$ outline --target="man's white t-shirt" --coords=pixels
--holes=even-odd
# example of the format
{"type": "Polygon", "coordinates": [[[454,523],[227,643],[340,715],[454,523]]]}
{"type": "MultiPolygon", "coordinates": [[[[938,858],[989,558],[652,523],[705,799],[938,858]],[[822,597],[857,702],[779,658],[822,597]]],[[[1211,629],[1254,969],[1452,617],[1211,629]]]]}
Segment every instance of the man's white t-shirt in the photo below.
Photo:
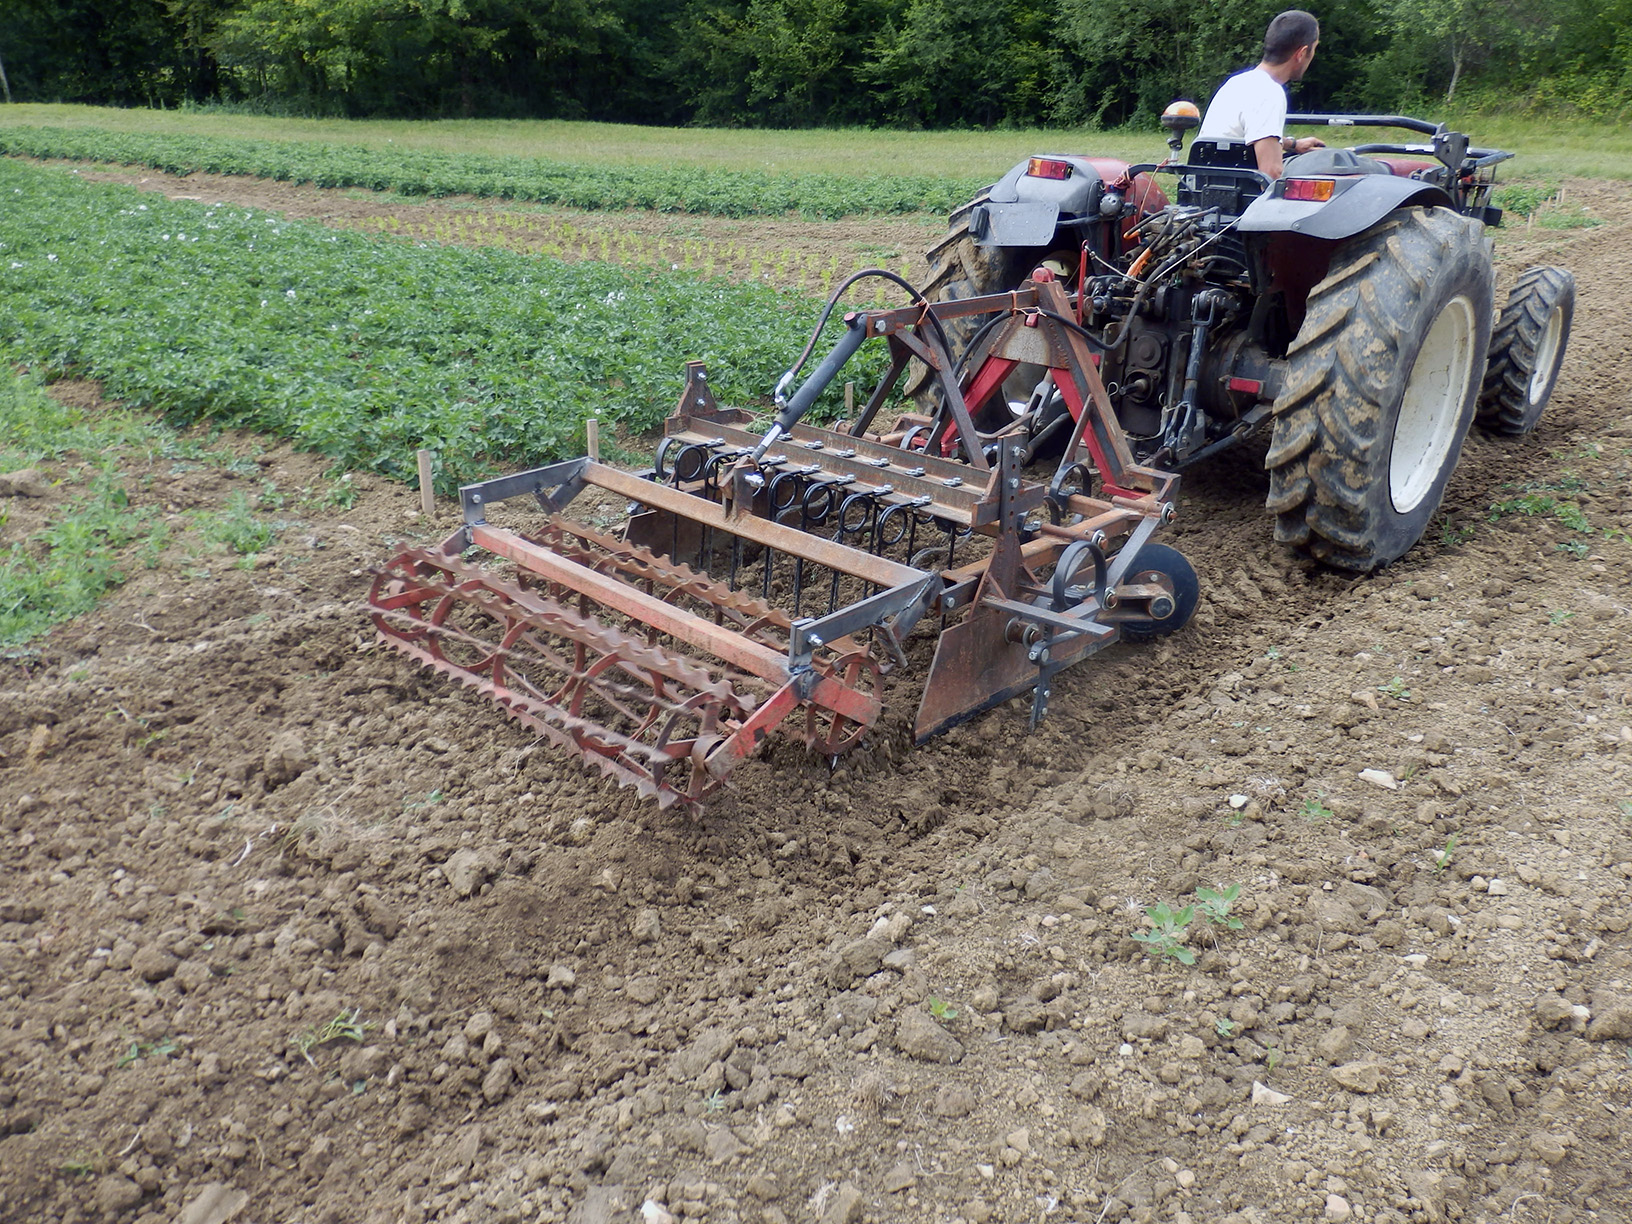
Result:
{"type": "Polygon", "coordinates": [[[1287,96],[1285,88],[1260,66],[1232,75],[1219,89],[1209,104],[1198,133],[1197,139],[1243,141],[1250,144],[1267,137],[1281,138],[1287,114],[1287,96]]]}

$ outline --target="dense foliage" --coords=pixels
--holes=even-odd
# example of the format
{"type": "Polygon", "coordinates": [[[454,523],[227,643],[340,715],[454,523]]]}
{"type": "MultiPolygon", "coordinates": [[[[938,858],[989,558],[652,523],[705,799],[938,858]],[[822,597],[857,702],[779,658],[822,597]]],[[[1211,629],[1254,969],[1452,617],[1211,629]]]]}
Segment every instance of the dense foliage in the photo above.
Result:
{"type": "Polygon", "coordinates": [[[133,406],[156,405],[180,423],[206,419],[287,436],[346,465],[409,478],[419,446],[439,452],[444,486],[491,471],[581,452],[585,420],[591,415],[635,431],[654,427],[679,399],[685,359],[706,360],[722,399],[742,404],[764,396],[804,342],[817,313],[814,303],[767,289],[599,263],[568,264],[491,248],[443,247],[334,231],[238,207],[169,200],[125,187],[75,182],[69,175],[0,158],[0,359],[44,373],[72,372],[100,379],[109,395],[133,406]]]}
{"type": "MultiPolygon", "coordinates": [[[[572,117],[655,123],[959,126],[1119,123],[1179,96],[1207,97],[1225,73],[1256,60],[1264,26],[1285,0],[1221,0],[1206,6],[1134,0],[167,0],[10,0],[0,8],[0,53],[17,99],[151,105],[240,101],[281,112],[363,115],[572,117]]],[[[1315,8],[1324,25],[1321,51],[1296,101],[1305,108],[1406,109],[1471,92],[1493,102],[1562,103],[1591,114],[1619,111],[1632,99],[1632,0],[1343,0],[1315,8]]]]}
{"type": "Polygon", "coordinates": [[[360,187],[414,196],[474,195],[590,209],[635,208],[736,217],[797,212],[820,218],[903,212],[949,213],[988,182],[916,176],[856,177],[816,174],[793,176],[685,167],[577,165],[532,158],[373,149],[308,141],[231,140],[222,138],[121,133],[88,128],[0,127],[0,154],[142,165],[180,175],[200,172],[247,175],[328,187],[360,187]]]}

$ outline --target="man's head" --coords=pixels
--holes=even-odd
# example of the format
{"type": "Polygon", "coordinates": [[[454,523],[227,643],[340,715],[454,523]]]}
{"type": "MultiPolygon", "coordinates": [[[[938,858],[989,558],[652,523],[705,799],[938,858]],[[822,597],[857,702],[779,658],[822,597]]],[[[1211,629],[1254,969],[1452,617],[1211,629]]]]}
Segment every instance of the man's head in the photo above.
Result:
{"type": "Polygon", "coordinates": [[[1313,57],[1319,38],[1318,20],[1311,14],[1302,10],[1289,10],[1278,15],[1272,20],[1265,34],[1263,62],[1268,65],[1286,68],[1289,82],[1301,79],[1313,57]]]}

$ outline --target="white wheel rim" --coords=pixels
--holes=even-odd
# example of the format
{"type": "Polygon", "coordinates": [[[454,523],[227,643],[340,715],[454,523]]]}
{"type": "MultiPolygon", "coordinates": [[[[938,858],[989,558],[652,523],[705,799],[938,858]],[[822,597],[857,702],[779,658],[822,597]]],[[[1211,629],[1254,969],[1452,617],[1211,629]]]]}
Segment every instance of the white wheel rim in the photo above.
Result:
{"type": "Polygon", "coordinates": [[[1447,303],[1435,319],[1419,351],[1402,398],[1389,458],[1389,492],[1395,510],[1404,515],[1419,506],[1435,485],[1449,453],[1458,439],[1473,364],[1474,308],[1468,297],[1460,296],[1447,303]]]}
{"type": "Polygon", "coordinates": [[[1556,370],[1563,330],[1563,306],[1554,306],[1536,348],[1532,373],[1527,390],[1528,404],[1534,405],[1544,400],[1550,390],[1556,370]]]}
{"type": "Polygon", "coordinates": [[[999,393],[1004,397],[1011,420],[1017,420],[1026,414],[1043,380],[1050,378],[1048,367],[1034,363],[1020,363],[1004,382],[999,393]]]}

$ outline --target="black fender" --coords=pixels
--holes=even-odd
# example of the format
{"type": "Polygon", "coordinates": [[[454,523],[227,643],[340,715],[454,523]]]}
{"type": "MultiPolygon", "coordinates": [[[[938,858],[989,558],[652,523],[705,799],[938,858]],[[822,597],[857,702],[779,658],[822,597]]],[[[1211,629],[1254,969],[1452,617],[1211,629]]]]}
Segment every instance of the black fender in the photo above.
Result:
{"type": "Polygon", "coordinates": [[[1019,163],[987,191],[985,201],[972,208],[969,230],[981,246],[1016,247],[1047,246],[1052,240],[1061,215],[1081,217],[1094,214],[1103,191],[1103,179],[1089,159],[1079,156],[1048,155],[1048,160],[1069,163],[1073,169],[1070,177],[1062,180],[1028,176],[1029,159],[1019,163]]]}
{"type": "Polygon", "coordinates": [[[1294,233],[1319,239],[1340,240],[1364,233],[1396,209],[1409,206],[1433,206],[1454,207],[1454,201],[1442,188],[1414,179],[1382,174],[1364,174],[1314,179],[1334,183],[1332,198],[1324,202],[1283,199],[1288,182],[1308,182],[1303,179],[1279,179],[1245,209],[1236,227],[1243,233],[1294,233]]]}

